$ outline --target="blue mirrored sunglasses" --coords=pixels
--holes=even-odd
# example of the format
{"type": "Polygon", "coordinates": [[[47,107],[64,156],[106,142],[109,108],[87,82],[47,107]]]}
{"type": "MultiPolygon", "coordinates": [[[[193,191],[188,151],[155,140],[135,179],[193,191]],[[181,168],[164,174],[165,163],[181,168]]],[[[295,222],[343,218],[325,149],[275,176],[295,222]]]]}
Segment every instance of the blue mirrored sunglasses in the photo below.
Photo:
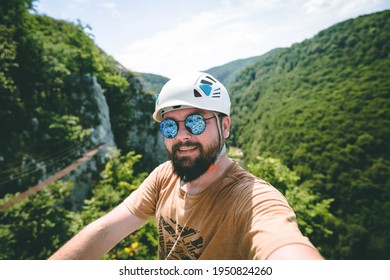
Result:
{"type": "Polygon", "coordinates": [[[160,131],[163,136],[167,138],[173,138],[177,135],[179,127],[179,122],[184,122],[185,128],[191,133],[195,135],[199,135],[199,134],[203,133],[206,128],[206,121],[215,117],[215,116],[205,119],[202,115],[198,114],[192,114],[187,117],[184,121],[176,121],[170,118],[164,119],[160,124],[160,131]]]}

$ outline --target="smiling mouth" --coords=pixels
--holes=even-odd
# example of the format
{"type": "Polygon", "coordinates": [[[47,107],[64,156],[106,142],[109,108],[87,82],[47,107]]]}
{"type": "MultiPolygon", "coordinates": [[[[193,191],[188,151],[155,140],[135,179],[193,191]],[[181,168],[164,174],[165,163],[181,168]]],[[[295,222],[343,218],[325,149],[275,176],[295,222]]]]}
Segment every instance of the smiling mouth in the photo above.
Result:
{"type": "Polygon", "coordinates": [[[202,147],[197,143],[179,143],[175,145],[174,145],[172,149],[173,154],[179,156],[186,156],[191,154],[197,150],[198,150],[202,147]]]}
{"type": "Polygon", "coordinates": [[[179,151],[183,151],[183,152],[195,150],[197,147],[195,146],[181,146],[183,147],[179,147],[178,150],[179,151]]]}

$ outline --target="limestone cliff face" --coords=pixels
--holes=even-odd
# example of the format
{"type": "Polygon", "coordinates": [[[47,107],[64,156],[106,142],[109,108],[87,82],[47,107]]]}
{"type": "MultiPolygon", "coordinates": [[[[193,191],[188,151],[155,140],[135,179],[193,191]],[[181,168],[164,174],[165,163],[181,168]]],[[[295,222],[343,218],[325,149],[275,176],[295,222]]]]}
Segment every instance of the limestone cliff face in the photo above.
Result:
{"type": "MultiPolygon", "coordinates": [[[[91,133],[89,137],[90,148],[104,145],[102,149],[93,157],[81,165],[70,174],[65,177],[65,179],[73,181],[75,186],[72,197],[74,211],[81,205],[86,197],[97,181],[99,173],[106,160],[105,155],[109,147],[114,147],[116,146],[113,133],[111,126],[109,108],[101,87],[98,83],[96,77],[92,77],[92,85],[90,88],[90,92],[85,96],[77,95],[73,98],[79,99],[79,104],[83,104],[82,106],[84,109],[86,104],[93,108],[97,108],[96,112],[93,112],[83,109],[83,118],[93,119],[97,119],[97,125],[91,128],[91,133]]],[[[82,150],[84,151],[89,150],[85,146],[82,150]]]]}

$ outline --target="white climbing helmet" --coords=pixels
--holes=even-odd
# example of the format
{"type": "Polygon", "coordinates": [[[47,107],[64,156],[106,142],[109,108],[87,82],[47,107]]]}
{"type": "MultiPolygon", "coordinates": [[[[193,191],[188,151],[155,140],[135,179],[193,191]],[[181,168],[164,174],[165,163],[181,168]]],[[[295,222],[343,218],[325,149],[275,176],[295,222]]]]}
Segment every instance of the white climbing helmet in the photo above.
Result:
{"type": "Polygon", "coordinates": [[[215,78],[209,74],[201,72],[192,73],[181,75],[170,80],[164,85],[157,97],[155,111],[152,116],[157,122],[161,122],[164,114],[170,111],[186,108],[196,108],[223,113],[229,116],[231,102],[226,88],[215,78]]]}

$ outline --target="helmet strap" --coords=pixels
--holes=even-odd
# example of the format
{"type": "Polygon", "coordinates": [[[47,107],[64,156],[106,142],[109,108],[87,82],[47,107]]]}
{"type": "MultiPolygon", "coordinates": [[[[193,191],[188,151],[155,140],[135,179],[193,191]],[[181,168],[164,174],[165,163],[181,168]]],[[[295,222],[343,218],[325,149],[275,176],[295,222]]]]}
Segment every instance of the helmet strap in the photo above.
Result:
{"type": "Polygon", "coordinates": [[[222,145],[217,155],[215,160],[214,163],[212,163],[206,172],[207,173],[211,171],[219,161],[222,156],[226,153],[226,144],[221,145],[223,142],[223,137],[221,128],[221,124],[217,113],[213,112],[214,116],[215,115],[217,122],[218,131],[219,135],[219,140],[220,146],[222,145]]]}

